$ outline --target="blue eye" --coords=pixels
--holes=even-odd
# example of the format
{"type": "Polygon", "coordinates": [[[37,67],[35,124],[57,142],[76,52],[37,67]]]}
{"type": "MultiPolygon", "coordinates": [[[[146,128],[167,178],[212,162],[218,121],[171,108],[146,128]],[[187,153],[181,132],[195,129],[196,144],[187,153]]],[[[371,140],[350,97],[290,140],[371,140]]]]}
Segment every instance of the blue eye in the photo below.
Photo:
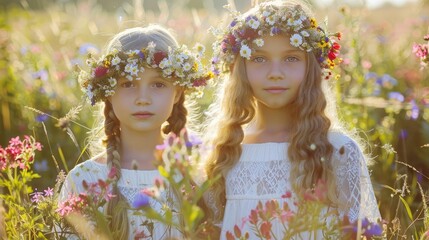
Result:
{"type": "Polygon", "coordinates": [[[254,62],[258,63],[262,63],[266,61],[264,57],[255,57],[251,60],[254,62]]]}
{"type": "Polygon", "coordinates": [[[296,57],[288,57],[284,60],[287,62],[295,62],[300,61],[300,59],[296,57]]]}
{"type": "Polygon", "coordinates": [[[120,86],[124,88],[130,88],[135,87],[135,84],[131,81],[126,81],[120,84],[120,86]]]}

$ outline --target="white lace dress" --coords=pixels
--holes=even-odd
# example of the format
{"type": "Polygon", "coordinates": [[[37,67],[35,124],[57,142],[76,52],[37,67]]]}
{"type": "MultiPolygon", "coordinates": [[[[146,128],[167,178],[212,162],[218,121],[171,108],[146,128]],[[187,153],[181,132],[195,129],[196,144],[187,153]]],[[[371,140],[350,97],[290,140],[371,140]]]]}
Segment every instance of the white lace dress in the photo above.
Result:
{"type": "MultiPolygon", "coordinates": [[[[293,199],[281,197],[288,191],[292,192],[288,178],[291,166],[287,156],[288,143],[280,143],[268,142],[255,144],[242,144],[242,154],[237,164],[226,174],[226,206],[222,226],[221,239],[226,239],[226,231],[234,232],[234,225],[242,226],[242,232],[249,232],[251,239],[257,239],[248,222],[243,221],[257,205],[259,200],[263,202],[275,198],[281,205],[285,200],[293,211],[294,206],[293,199]]],[[[351,208],[341,213],[342,215],[347,214],[351,221],[365,217],[372,221],[380,220],[380,215],[365,160],[359,147],[352,139],[340,133],[329,133],[329,139],[334,148],[334,159],[333,166],[337,180],[337,193],[340,201],[348,203],[351,208]],[[340,147],[344,147],[344,152],[339,153],[340,147]]],[[[274,223],[272,229],[274,234],[278,237],[283,237],[283,227],[279,224],[274,223]]],[[[322,235],[317,236],[301,235],[301,239],[322,239],[322,235]]]]}
{"type": "MultiPolygon", "coordinates": [[[[60,193],[59,202],[66,200],[71,193],[76,195],[85,191],[82,185],[82,181],[84,180],[88,183],[95,183],[100,179],[105,180],[107,178],[109,170],[106,164],[99,163],[93,160],[88,160],[80,164],[79,164],[72,169],[67,176],[60,193]]],[[[160,178],[160,173],[156,170],[139,170],[121,169],[122,176],[119,181],[118,184],[119,191],[126,197],[130,206],[138,192],[145,188],[153,186],[156,178],[160,178]]],[[[130,226],[129,239],[135,239],[136,234],[144,231],[147,237],[149,235],[148,228],[141,225],[146,219],[142,216],[133,215],[133,210],[128,210],[128,218],[130,226]]],[[[142,238],[137,239],[167,239],[176,236],[180,236],[177,230],[169,228],[162,224],[154,222],[153,227],[152,237],[142,238]]],[[[162,205],[158,202],[151,199],[150,204],[156,211],[161,212],[162,205]]]]}

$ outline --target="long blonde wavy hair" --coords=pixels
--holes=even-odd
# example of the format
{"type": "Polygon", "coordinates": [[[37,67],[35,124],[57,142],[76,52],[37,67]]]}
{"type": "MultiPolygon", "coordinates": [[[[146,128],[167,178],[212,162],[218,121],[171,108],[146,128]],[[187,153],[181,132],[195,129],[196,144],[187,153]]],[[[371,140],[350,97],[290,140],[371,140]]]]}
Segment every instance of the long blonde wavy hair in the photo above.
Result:
{"type": "MultiPolygon", "coordinates": [[[[291,172],[289,178],[294,192],[299,193],[304,189],[313,188],[319,179],[324,179],[328,186],[328,196],[332,205],[336,203],[335,185],[331,162],[333,147],[328,140],[328,135],[331,125],[331,120],[336,121],[334,112],[328,117],[326,111],[328,102],[324,92],[327,88],[322,87],[321,69],[313,53],[309,52],[306,56],[306,70],[305,79],[300,85],[296,99],[291,105],[293,110],[291,116],[293,125],[287,155],[291,162],[291,172]],[[318,146],[315,150],[310,149],[311,144],[318,146]]],[[[215,221],[222,220],[224,207],[226,202],[225,193],[225,177],[228,172],[238,161],[242,151],[241,144],[244,138],[243,126],[252,121],[255,115],[257,104],[247,77],[245,59],[237,57],[235,63],[230,68],[230,74],[224,80],[218,91],[215,101],[210,107],[207,122],[206,141],[213,149],[206,161],[204,166],[208,179],[217,176],[222,176],[211,188],[219,214],[213,216],[215,221]]],[[[278,1],[270,3],[279,7],[291,9],[299,3],[309,16],[312,16],[311,9],[302,2],[294,1],[278,1]]],[[[249,14],[255,11],[254,7],[245,14],[249,14]]],[[[332,111],[336,108],[331,106],[332,111]]]]}
{"type": "MultiPolygon", "coordinates": [[[[129,231],[129,223],[127,215],[128,204],[125,198],[119,190],[117,184],[121,176],[121,167],[120,144],[121,140],[120,135],[121,130],[120,123],[113,110],[112,105],[109,101],[105,101],[103,110],[101,115],[104,120],[104,138],[102,141],[107,157],[107,164],[109,169],[116,168],[116,180],[113,184],[112,189],[112,194],[116,196],[107,205],[105,209],[107,215],[110,216],[109,221],[110,227],[114,232],[114,239],[128,239],[129,231]]],[[[150,41],[156,44],[156,50],[167,52],[169,47],[177,47],[178,44],[174,37],[163,27],[156,25],[151,25],[146,27],[139,27],[128,29],[115,35],[108,44],[105,51],[110,52],[114,49],[124,52],[131,50],[138,50],[147,46],[150,41]]],[[[187,101],[185,101],[185,94],[182,92],[178,101],[174,104],[172,112],[168,119],[166,124],[162,128],[162,132],[166,134],[172,132],[178,135],[185,126],[187,122],[188,108],[187,101]]],[[[92,154],[100,153],[99,143],[94,141],[92,148],[92,154]]],[[[97,131],[93,131],[93,135],[99,135],[97,131]]]]}

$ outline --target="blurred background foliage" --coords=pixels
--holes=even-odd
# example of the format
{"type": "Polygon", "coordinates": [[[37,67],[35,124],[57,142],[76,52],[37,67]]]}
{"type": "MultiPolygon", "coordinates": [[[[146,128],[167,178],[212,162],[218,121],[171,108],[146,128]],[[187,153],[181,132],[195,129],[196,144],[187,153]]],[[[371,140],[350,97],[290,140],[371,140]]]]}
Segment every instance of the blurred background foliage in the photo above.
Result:
{"type": "MultiPolygon", "coordinates": [[[[243,12],[255,1],[186,0],[134,1],[101,0],[81,1],[54,0],[10,1],[0,0],[0,145],[5,147],[12,136],[32,135],[44,145],[43,153],[37,156],[34,169],[43,177],[34,182],[34,188],[43,189],[54,185],[56,175],[62,169],[67,171],[77,163],[87,159],[86,147],[89,129],[96,123],[91,107],[84,101],[74,73],[74,65],[83,66],[88,53],[99,54],[109,39],[116,33],[128,27],[143,26],[152,23],[159,23],[171,29],[181,43],[192,44],[198,42],[205,44],[209,56],[214,38],[208,31],[210,26],[219,26],[229,20],[223,5],[230,3],[243,12]]],[[[423,36],[429,33],[429,1],[424,0],[406,4],[400,7],[387,4],[380,8],[368,9],[363,2],[352,2],[334,1],[331,5],[314,6],[319,22],[327,15],[329,19],[329,30],[343,32],[341,76],[336,82],[336,98],[340,106],[340,116],[350,129],[358,128],[362,138],[368,142],[368,153],[372,159],[371,171],[374,186],[382,215],[391,233],[400,236],[419,236],[426,227],[423,218],[429,214],[425,206],[429,184],[429,69],[420,69],[419,61],[412,52],[413,43],[423,43],[423,36]]],[[[213,90],[209,88],[204,98],[199,100],[202,112],[210,103],[213,90]]]]}

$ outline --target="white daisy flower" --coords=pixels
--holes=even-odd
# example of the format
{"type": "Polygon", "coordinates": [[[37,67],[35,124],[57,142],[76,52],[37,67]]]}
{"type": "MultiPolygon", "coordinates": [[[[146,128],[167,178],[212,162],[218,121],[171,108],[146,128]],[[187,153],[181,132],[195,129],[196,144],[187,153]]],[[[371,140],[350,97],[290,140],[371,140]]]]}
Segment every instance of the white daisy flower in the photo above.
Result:
{"type": "Polygon", "coordinates": [[[294,21],[293,24],[293,25],[298,26],[296,25],[301,25],[302,24],[302,20],[300,19],[298,19],[294,21]]]}
{"type": "Polygon", "coordinates": [[[248,23],[248,24],[251,28],[256,29],[259,27],[260,23],[260,22],[254,19],[250,19],[248,23]]]}
{"type": "Polygon", "coordinates": [[[132,68],[134,64],[130,63],[129,63],[125,66],[124,71],[124,72],[129,73],[131,73],[132,69],[132,68]]]}
{"type": "Polygon", "coordinates": [[[185,76],[183,72],[179,71],[181,72],[176,71],[175,73],[178,78],[184,78],[184,76],[185,76]]]}
{"type": "Polygon", "coordinates": [[[111,60],[112,65],[116,65],[120,63],[121,61],[121,59],[117,56],[115,56],[112,60],[112,62],[111,60]]]}
{"type": "Polygon", "coordinates": [[[130,50],[125,53],[128,55],[137,55],[139,52],[139,50],[130,50]]]}
{"type": "Polygon", "coordinates": [[[273,15],[269,16],[267,19],[266,17],[266,22],[270,25],[274,25],[276,20],[275,16],[273,15]]]}
{"type": "Polygon", "coordinates": [[[304,37],[308,37],[311,35],[306,31],[304,30],[299,33],[304,37]]]}
{"type": "Polygon", "coordinates": [[[191,70],[192,67],[188,62],[184,64],[183,67],[184,70],[187,71],[191,70]]]}
{"type": "Polygon", "coordinates": [[[250,48],[245,44],[244,43],[241,47],[240,51],[240,55],[245,58],[248,59],[250,59],[251,53],[252,52],[250,48]]]}
{"type": "Polygon", "coordinates": [[[205,51],[205,46],[199,43],[195,44],[194,48],[200,55],[204,53],[205,51]]]}
{"type": "Polygon", "coordinates": [[[163,70],[163,74],[166,76],[171,76],[173,72],[173,69],[169,68],[167,68],[163,70]]]}
{"type": "Polygon", "coordinates": [[[135,65],[131,68],[131,70],[130,74],[136,76],[138,75],[139,69],[138,71],[138,67],[139,66],[135,65]]]}
{"type": "Polygon", "coordinates": [[[296,33],[295,34],[294,33],[290,39],[290,41],[291,45],[295,47],[299,47],[301,45],[303,41],[302,40],[302,36],[296,33]]]}
{"type": "Polygon", "coordinates": [[[264,43],[263,39],[259,38],[257,40],[256,38],[253,42],[259,47],[261,47],[265,44],[264,43]]]}
{"type": "Polygon", "coordinates": [[[130,81],[134,80],[132,79],[134,78],[130,75],[126,75],[125,78],[126,78],[130,81]]]}
{"type": "Polygon", "coordinates": [[[159,63],[159,68],[163,69],[167,67],[169,65],[170,65],[168,60],[169,59],[165,58],[159,63]]]}
{"type": "Polygon", "coordinates": [[[108,78],[109,83],[111,87],[115,87],[117,83],[116,79],[112,77],[108,78]]]}
{"type": "Polygon", "coordinates": [[[115,91],[113,90],[106,90],[105,93],[105,97],[108,97],[114,95],[115,91]]]}

